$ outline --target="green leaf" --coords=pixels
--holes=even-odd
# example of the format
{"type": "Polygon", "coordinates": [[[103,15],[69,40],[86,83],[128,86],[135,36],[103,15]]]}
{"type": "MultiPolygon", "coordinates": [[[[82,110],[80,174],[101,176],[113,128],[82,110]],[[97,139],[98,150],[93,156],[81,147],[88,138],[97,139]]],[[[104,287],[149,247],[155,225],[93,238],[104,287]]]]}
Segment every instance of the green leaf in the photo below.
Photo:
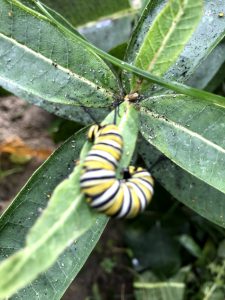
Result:
{"type": "MultiPolygon", "coordinates": [[[[91,22],[86,24],[82,24],[76,29],[67,21],[69,20],[73,23],[71,19],[65,19],[55,11],[45,5],[43,5],[48,12],[58,21],[77,35],[82,34],[85,38],[98,47],[99,47],[105,51],[107,51],[112,48],[121,43],[127,41],[130,36],[134,21],[136,17],[137,11],[136,9],[122,10],[115,14],[111,15],[102,16],[102,18],[91,22]]],[[[19,2],[21,2],[32,9],[42,14],[43,13],[38,7],[35,3],[25,0],[19,2]]],[[[54,7],[55,2],[51,4],[54,7]]],[[[59,9],[59,12],[63,11],[59,9]]]]}
{"type": "Polygon", "coordinates": [[[183,234],[179,236],[178,239],[182,246],[189,252],[196,257],[199,258],[202,256],[202,252],[200,247],[199,246],[192,237],[186,234],[183,234]]]}
{"type": "Polygon", "coordinates": [[[223,84],[225,77],[225,62],[224,62],[219,69],[215,75],[207,85],[206,88],[206,90],[211,91],[211,92],[216,90],[220,85],[221,87],[221,84],[223,84]]]}
{"type": "MultiPolygon", "coordinates": [[[[56,185],[66,176],[69,174],[74,166],[74,159],[78,159],[80,150],[85,140],[85,129],[73,136],[52,155],[35,173],[1,218],[0,223],[0,249],[1,259],[5,258],[21,248],[23,246],[26,234],[35,221],[39,217],[41,210],[48,204],[49,197],[56,185]]],[[[73,278],[75,270],[73,266],[77,259],[79,262],[84,260],[82,246],[86,246],[93,247],[99,237],[99,229],[94,232],[89,232],[88,236],[81,241],[79,240],[78,245],[71,245],[57,261],[54,266],[43,275],[38,278],[34,285],[32,285],[19,293],[18,297],[30,299],[41,298],[55,297],[57,295],[62,295],[73,278]],[[54,278],[57,274],[58,281],[54,278]],[[65,273],[69,275],[65,279],[65,273]],[[39,290],[37,296],[35,290],[39,290]],[[90,239],[91,234],[94,242],[90,239]]],[[[81,267],[78,262],[78,268],[81,267]]]]}
{"type": "Polygon", "coordinates": [[[7,91],[8,90],[3,89],[0,85],[0,97],[7,96],[11,94],[7,91]]]}
{"type": "Polygon", "coordinates": [[[133,25],[136,17],[137,11],[130,11],[120,15],[113,18],[109,18],[90,25],[84,26],[78,28],[79,32],[89,41],[98,47],[104,50],[104,51],[108,51],[113,48],[119,45],[128,41],[132,31],[133,25]]]}
{"type": "MultiPolygon", "coordinates": [[[[81,236],[81,245],[86,245],[85,252],[83,248],[82,258],[77,256],[78,264],[67,282],[67,284],[72,280],[74,275],[78,272],[90,253],[105,225],[108,218],[100,216],[89,209],[80,192],[79,180],[81,167],[79,164],[67,179],[60,183],[54,191],[47,207],[30,231],[26,239],[25,247],[23,248],[7,259],[0,264],[0,277],[3,278],[0,282],[0,297],[8,297],[27,284],[36,278],[38,274],[44,271],[52,265],[65,248],[75,241],[73,240],[81,236]],[[82,234],[92,226],[92,233],[88,237],[92,236],[92,243],[87,243],[87,237],[82,234]],[[96,236],[93,232],[97,232],[96,236]]],[[[127,103],[121,107],[121,117],[118,121],[126,146],[122,158],[121,165],[128,166],[134,148],[137,135],[137,124],[135,129],[133,122],[138,115],[135,109],[127,103]],[[134,129],[135,134],[127,135],[130,128],[134,129]]],[[[12,244],[19,233],[12,231],[11,226],[5,226],[14,221],[11,214],[15,214],[14,218],[19,224],[27,214],[26,210],[19,211],[19,223],[17,212],[18,202],[22,203],[27,201],[27,194],[31,189],[28,184],[24,189],[12,205],[6,212],[2,220],[3,237],[0,244],[3,248],[3,256],[9,255],[4,250],[5,247],[9,247],[9,242],[7,238],[13,236],[12,244]],[[7,229],[10,234],[7,235],[7,229]]],[[[30,201],[35,204],[36,210],[40,200],[36,202],[34,199],[40,199],[39,189],[45,196],[49,194],[49,190],[48,177],[42,173],[41,177],[37,172],[29,183],[37,188],[34,195],[32,190],[32,197],[30,201]]],[[[90,143],[86,143],[81,153],[81,161],[90,147],[90,143]]],[[[25,227],[31,227],[35,218],[30,221],[30,216],[25,227]]],[[[24,240],[24,230],[22,234],[23,238],[15,249],[21,248],[24,240]]],[[[50,180],[56,170],[56,168],[49,168],[50,176],[50,180]]],[[[67,165],[61,164],[59,157],[54,158],[61,167],[67,167],[67,165]]],[[[112,122],[113,113],[104,122],[112,122]]],[[[28,215],[34,215],[33,205],[28,215]]],[[[62,294],[62,289],[59,284],[59,290],[57,293],[62,294]]],[[[66,158],[66,151],[63,152],[66,158]]],[[[65,283],[62,288],[65,289],[65,283]]]]}
{"type": "Polygon", "coordinates": [[[189,41],[186,45],[178,60],[169,71],[166,77],[181,82],[186,82],[189,77],[195,72],[199,65],[223,39],[225,35],[225,19],[218,16],[219,12],[224,11],[224,3],[218,0],[216,1],[204,1],[203,15],[197,29],[194,33],[189,41]]]}
{"type": "MultiPolygon", "coordinates": [[[[185,82],[195,71],[198,66],[225,36],[225,18],[219,18],[217,14],[221,11],[224,11],[224,4],[220,1],[204,1],[203,15],[199,23],[197,30],[195,31],[176,62],[168,71],[165,76],[167,79],[176,80],[180,82],[185,82]]],[[[127,61],[132,64],[133,64],[136,58],[136,54],[139,50],[145,38],[155,19],[168,1],[164,0],[154,0],[149,2],[149,4],[143,14],[132,36],[127,52],[127,61]]],[[[130,91],[129,82],[130,74],[124,73],[123,80],[128,92],[130,91]]]]}
{"type": "Polygon", "coordinates": [[[225,160],[224,137],[224,111],[222,107],[215,105],[210,105],[206,102],[188,97],[183,95],[161,95],[150,98],[146,101],[142,102],[141,115],[141,132],[145,138],[149,142],[153,145],[174,162],[188,172],[224,193],[225,191],[225,185],[224,181],[225,171],[224,166],[225,160]]]}
{"type": "Polygon", "coordinates": [[[183,300],[184,298],[185,286],[186,288],[185,282],[187,275],[190,270],[189,266],[184,268],[180,269],[178,273],[174,276],[166,280],[161,281],[161,278],[157,278],[155,275],[148,271],[143,273],[144,274],[139,275],[138,280],[134,281],[135,295],[135,299],[140,300],[146,299],[157,300],[183,300]]]}
{"type": "MultiPolygon", "coordinates": [[[[202,89],[206,88],[206,89],[211,91],[215,90],[211,88],[209,90],[207,87],[210,82],[216,75],[220,69],[224,71],[224,67],[223,65],[225,61],[224,53],[225,51],[225,42],[222,42],[217,46],[201,64],[193,75],[187,82],[188,85],[198,88],[202,89]]],[[[222,81],[223,76],[220,75],[220,80],[217,80],[217,85],[219,85],[222,81]]]]}
{"type": "MultiPolygon", "coordinates": [[[[58,255],[64,244],[68,245],[68,235],[72,240],[72,237],[78,236],[88,228],[93,220],[86,205],[81,206],[81,202],[74,201],[77,196],[76,186],[74,182],[74,172],[71,177],[60,184],[54,193],[48,207],[39,219],[32,232],[30,232],[27,240],[26,247],[12,256],[1,265],[1,272],[6,272],[6,277],[1,273],[1,278],[5,278],[5,281],[1,280],[0,285],[0,295],[4,294],[5,290],[9,288],[11,279],[11,292],[14,291],[25,282],[33,279],[35,273],[45,270],[47,266],[51,264],[58,255]],[[80,217],[74,212],[77,205],[80,209],[80,217]],[[81,216],[85,218],[86,222],[81,222],[81,216]],[[40,231],[34,232],[38,225],[40,231]],[[10,267],[10,272],[6,270],[10,267]],[[63,196],[59,195],[63,192],[63,196]]],[[[79,152],[85,139],[85,134],[86,130],[83,130],[75,135],[58,150],[50,158],[33,176],[28,183],[20,193],[1,219],[1,239],[0,243],[2,256],[7,256],[22,247],[26,233],[39,215],[41,210],[46,204],[52,190],[62,178],[70,172],[74,164],[73,160],[79,157],[79,152]]],[[[48,288],[43,285],[43,291],[37,292],[43,294],[62,294],[72,279],[70,275],[62,285],[58,287],[55,291],[51,285],[52,272],[47,273],[39,280],[39,284],[50,280],[48,288]]],[[[74,244],[72,245],[66,256],[58,261],[54,269],[58,267],[59,275],[64,280],[66,270],[74,273],[69,262],[74,254],[75,250],[74,244]],[[61,264],[66,267],[61,268],[61,264]]],[[[96,241],[99,237],[99,230],[97,235],[93,235],[96,241]]]]}
{"type": "Polygon", "coordinates": [[[113,96],[119,89],[116,78],[105,62],[94,53],[79,43],[76,39],[78,36],[74,34],[72,39],[70,34],[65,33],[51,23],[48,18],[14,0],[0,0],[1,9],[0,28],[0,40],[1,44],[0,53],[0,83],[3,87],[20,96],[44,108],[53,112],[62,106],[68,106],[67,111],[64,107],[69,116],[77,111],[73,106],[80,106],[79,102],[91,107],[105,107],[109,105],[113,102],[113,96]]]}
{"type": "Polygon", "coordinates": [[[57,11],[61,14],[75,26],[82,25],[92,21],[92,22],[111,15],[120,13],[121,11],[130,9],[130,5],[128,0],[118,0],[114,1],[108,0],[103,1],[99,0],[91,0],[87,1],[79,0],[66,0],[62,2],[61,0],[44,0],[43,2],[48,5],[53,9],[57,11]]]}
{"type": "MultiPolygon", "coordinates": [[[[136,54],[134,65],[140,68],[158,76],[162,76],[176,60],[195,29],[198,23],[202,13],[202,8],[203,4],[201,0],[170,0],[154,21],[152,25],[146,33],[144,38],[136,54]]],[[[149,82],[145,83],[135,76],[132,80],[131,85],[131,90],[137,91],[141,89],[145,89],[149,86],[149,82]]],[[[153,6],[151,4],[147,7],[151,10],[153,6]]]]}
{"type": "Polygon", "coordinates": [[[136,300],[142,300],[147,299],[156,300],[160,299],[161,300],[184,300],[185,284],[181,282],[160,281],[162,282],[135,282],[134,285],[135,289],[136,300]]]}
{"type": "MultiPolygon", "coordinates": [[[[98,54],[103,58],[111,62],[115,65],[128,71],[136,74],[151,81],[151,82],[160,84],[162,86],[187,95],[198,97],[205,100],[212,101],[212,96],[215,102],[216,101],[223,104],[225,98],[218,95],[214,95],[210,93],[192,88],[176,82],[169,81],[163,78],[160,78],[149,73],[136,67],[121,61],[117,58],[113,57],[102,50],[89,43],[82,38],[78,35],[76,35],[72,29],[64,26],[65,21],[61,24],[58,17],[54,19],[55,13],[52,17],[50,13],[43,7],[40,2],[36,2],[36,3],[41,11],[46,16],[47,20],[54,24],[54,28],[56,27],[59,31],[63,33],[70,38],[70,40],[77,42],[79,46],[83,46],[86,50],[91,52],[93,55],[93,51],[98,54]]],[[[36,103],[43,106],[47,109],[55,113],[60,109],[58,113],[64,115],[67,111],[68,115],[67,118],[72,119],[76,114],[76,110],[74,105],[77,101],[72,101],[68,102],[62,101],[61,106],[56,100],[51,107],[51,102],[47,102],[46,106],[42,99],[35,97],[36,103]],[[67,103],[67,106],[63,105],[67,103]]],[[[109,76],[105,77],[100,75],[105,75],[105,73],[101,74],[102,70],[98,69],[99,76],[103,79],[107,79],[107,83],[111,86],[112,81],[116,85],[116,79],[114,80],[109,76]]],[[[87,100],[87,92],[86,88],[84,92],[81,96],[81,100],[85,101],[85,105],[89,106],[91,105],[87,100]]],[[[118,92],[118,87],[114,95],[121,97],[121,91],[118,92]]],[[[11,18],[13,15],[11,10],[9,10],[7,15],[11,18]]],[[[23,94],[21,90],[16,89],[17,95],[20,91],[21,96],[23,94]]],[[[90,68],[88,73],[95,73],[95,68],[91,71],[90,68]]],[[[101,97],[101,108],[103,105],[103,100],[101,97]]],[[[15,0],[10,0],[14,3],[19,3],[15,0]]],[[[34,76],[33,69],[30,76],[34,76]]],[[[75,96],[79,94],[76,89],[75,96]]],[[[110,95],[109,98],[114,94],[109,92],[110,95]]],[[[101,88],[97,91],[101,93],[101,88]]],[[[92,105],[96,107],[97,105],[92,103],[92,105]]],[[[27,76],[24,81],[27,82],[27,76]]],[[[26,11],[30,10],[25,7],[26,11]]],[[[93,91],[93,96],[96,96],[94,92],[93,91]]],[[[9,90],[10,85],[7,85],[9,90]]],[[[64,95],[66,99],[67,95],[68,94],[64,95]]],[[[7,0],[0,0],[4,2],[7,0]]],[[[24,28],[25,32],[27,28],[24,28]]],[[[49,39],[47,43],[49,45],[49,39]]],[[[38,14],[35,12],[36,15],[40,15],[38,14]]],[[[63,47],[65,44],[63,42],[63,47]]],[[[59,91],[57,89],[57,94],[59,91]]],[[[11,60],[7,64],[8,64],[11,60]]]]}
{"type": "Polygon", "coordinates": [[[148,168],[156,179],[166,190],[170,192],[172,196],[196,212],[203,217],[220,226],[225,227],[225,215],[224,194],[216,189],[205,183],[176,165],[170,160],[162,156],[160,152],[156,148],[149,144],[146,140],[142,139],[140,144],[139,151],[143,158],[148,168]]]}

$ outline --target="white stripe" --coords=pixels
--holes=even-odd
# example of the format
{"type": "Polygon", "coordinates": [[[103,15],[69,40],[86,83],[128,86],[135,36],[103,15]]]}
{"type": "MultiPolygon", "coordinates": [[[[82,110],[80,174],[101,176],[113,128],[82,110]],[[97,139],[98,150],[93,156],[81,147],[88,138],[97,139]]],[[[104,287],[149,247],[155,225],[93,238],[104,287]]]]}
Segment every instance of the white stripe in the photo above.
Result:
{"type": "Polygon", "coordinates": [[[88,154],[88,156],[93,155],[100,155],[104,157],[102,159],[104,160],[105,157],[105,161],[106,160],[112,161],[116,166],[118,163],[118,162],[112,155],[105,151],[99,150],[91,150],[88,154]]]}
{"type": "MultiPolygon", "coordinates": [[[[101,185],[105,183],[110,180],[114,180],[112,179],[104,179],[94,180],[90,179],[90,180],[83,182],[80,183],[81,188],[87,188],[96,187],[101,185]]],[[[86,193],[87,195],[91,196],[89,192],[88,194],[87,190],[86,193]]]]}
{"type": "Polygon", "coordinates": [[[138,187],[132,182],[127,182],[128,186],[131,185],[133,188],[134,186],[134,189],[137,194],[139,201],[141,205],[141,211],[142,211],[146,208],[147,202],[147,200],[138,187]]]}
{"type": "Polygon", "coordinates": [[[104,140],[102,140],[95,143],[94,146],[98,144],[98,143],[102,144],[100,143],[108,144],[110,147],[112,145],[113,146],[121,149],[122,151],[122,145],[115,141],[108,139],[106,140],[102,141],[104,140]]]}
{"type": "Polygon", "coordinates": [[[114,171],[101,169],[102,170],[98,170],[88,171],[81,175],[81,180],[88,179],[92,180],[97,179],[97,178],[102,179],[106,176],[115,176],[115,172],[114,171]]]}
{"type": "MultiPolygon", "coordinates": [[[[142,178],[136,177],[135,180],[136,182],[138,180],[140,184],[144,185],[149,191],[150,189],[151,194],[155,193],[154,192],[153,188],[150,182],[145,182],[147,181],[142,180],[142,178]]],[[[131,180],[127,180],[130,182],[132,182],[132,179],[129,179],[131,180]]]]}
{"type": "Polygon", "coordinates": [[[122,207],[120,213],[115,217],[117,218],[121,218],[127,215],[129,211],[129,207],[131,204],[131,198],[128,187],[127,186],[125,183],[121,183],[121,188],[123,188],[123,196],[122,207]]]}
{"type": "Polygon", "coordinates": [[[132,176],[136,178],[137,177],[151,177],[151,175],[148,171],[144,170],[142,171],[140,173],[140,171],[136,173],[132,174],[134,175],[132,176]]]}
{"type": "MultiPolygon", "coordinates": [[[[89,155],[85,158],[85,162],[89,162],[90,161],[95,162],[95,161],[97,162],[106,163],[110,164],[111,166],[111,163],[107,161],[107,163],[106,161],[104,158],[94,156],[90,155],[89,155]]],[[[91,169],[95,168],[93,166],[92,165],[91,169]]],[[[86,169],[88,166],[85,166],[86,169]]]]}

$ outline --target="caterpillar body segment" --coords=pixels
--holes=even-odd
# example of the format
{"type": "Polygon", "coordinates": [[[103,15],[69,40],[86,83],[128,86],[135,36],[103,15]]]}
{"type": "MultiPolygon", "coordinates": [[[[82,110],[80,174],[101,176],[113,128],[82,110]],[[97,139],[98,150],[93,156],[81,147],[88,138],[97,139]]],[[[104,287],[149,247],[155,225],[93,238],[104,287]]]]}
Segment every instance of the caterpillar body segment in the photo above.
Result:
{"type": "Polygon", "coordinates": [[[114,124],[104,125],[105,126],[94,125],[89,129],[88,136],[88,140],[94,143],[93,145],[84,161],[82,169],[82,174],[80,180],[81,191],[86,195],[89,205],[97,211],[105,213],[106,215],[118,218],[132,218],[134,217],[144,210],[151,200],[153,193],[153,189],[154,181],[150,173],[146,170],[140,167],[137,168],[133,166],[128,167],[124,172],[122,179],[117,179],[116,174],[117,167],[123,151],[123,139],[118,127],[114,124]]]}

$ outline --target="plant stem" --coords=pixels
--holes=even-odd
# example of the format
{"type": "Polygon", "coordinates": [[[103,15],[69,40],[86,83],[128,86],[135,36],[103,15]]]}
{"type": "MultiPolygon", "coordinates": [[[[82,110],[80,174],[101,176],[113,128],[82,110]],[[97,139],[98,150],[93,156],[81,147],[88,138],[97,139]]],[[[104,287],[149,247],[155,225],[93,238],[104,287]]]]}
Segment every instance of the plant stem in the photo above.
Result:
{"type": "Polygon", "coordinates": [[[68,34],[74,39],[91,50],[106,60],[110,61],[113,64],[129,72],[131,72],[154,83],[174,91],[183,94],[211,102],[219,106],[225,107],[225,98],[219,95],[214,94],[206,91],[201,90],[173,81],[168,80],[164,78],[153,75],[148,72],[138,68],[113,56],[98,48],[70,30],[65,27],[52,16],[38,0],[32,0],[44,14],[46,16],[60,29],[64,32],[68,34]]]}
{"type": "Polygon", "coordinates": [[[209,300],[213,293],[221,284],[218,282],[220,281],[222,276],[224,275],[225,269],[225,261],[223,261],[223,264],[214,281],[215,281],[213,285],[211,287],[206,295],[205,295],[203,300],[209,300]]]}

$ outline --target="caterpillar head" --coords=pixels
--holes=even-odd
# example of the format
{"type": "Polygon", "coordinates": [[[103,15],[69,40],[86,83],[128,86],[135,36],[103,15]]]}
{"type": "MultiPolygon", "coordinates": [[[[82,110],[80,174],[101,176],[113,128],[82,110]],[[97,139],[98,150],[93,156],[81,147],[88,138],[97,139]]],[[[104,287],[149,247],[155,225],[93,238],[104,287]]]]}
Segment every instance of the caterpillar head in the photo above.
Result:
{"type": "Polygon", "coordinates": [[[92,125],[89,130],[87,135],[88,141],[93,142],[94,142],[94,141],[96,138],[100,129],[101,129],[101,126],[99,125],[92,125]]]}

